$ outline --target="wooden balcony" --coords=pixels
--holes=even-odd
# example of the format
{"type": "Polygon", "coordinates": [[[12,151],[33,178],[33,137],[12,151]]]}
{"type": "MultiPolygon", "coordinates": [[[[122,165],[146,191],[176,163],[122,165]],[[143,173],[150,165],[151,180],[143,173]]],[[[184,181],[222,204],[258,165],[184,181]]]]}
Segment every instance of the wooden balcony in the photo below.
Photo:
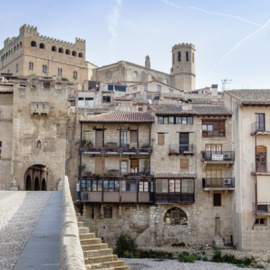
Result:
{"type": "Polygon", "coordinates": [[[251,136],[256,135],[270,135],[270,122],[265,123],[263,122],[255,122],[251,124],[251,136]]]}
{"type": "Polygon", "coordinates": [[[104,177],[100,178],[90,177],[88,179],[80,181],[80,190],[77,194],[76,198],[82,202],[89,203],[154,203],[154,197],[152,191],[153,183],[152,177],[148,177],[142,178],[134,176],[125,178],[121,177],[104,177]]]}
{"type": "Polygon", "coordinates": [[[191,144],[170,144],[169,147],[169,155],[193,155],[195,151],[195,145],[191,144]]]}
{"type": "Polygon", "coordinates": [[[256,163],[252,163],[252,168],[251,175],[259,175],[264,176],[262,175],[269,176],[270,174],[270,163],[266,162],[258,162],[256,163]]]}
{"type": "Polygon", "coordinates": [[[202,181],[202,186],[205,191],[209,191],[218,190],[220,191],[225,190],[234,190],[235,188],[235,180],[236,179],[228,177],[230,178],[203,178],[202,181]]]}
{"type": "Polygon", "coordinates": [[[202,154],[202,162],[204,162],[206,164],[213,164],[217,163],[222,164],[233,164],[235,159],[235,155],[234,151],[218,151],[220,152],[203,151],[202,154]]]}
{"type": "Polygon", "coordinates": [[[139,146],[139,148],[135,146],[129,146],[128,144],[124,146],[120,146],[116,143],[106,143],[108,144],[104,144],[104,146],[95,146],[91,144],[86,144],[82,146],[81,145],[83,144],[80,144],[79,149],[82,154],[97,155],[138,155],[150,155],[152,151],[152,147],[148,144],[143,144],[139,146]]]}
{"type": "Polygon", "coordinates": [[[195,195],[193,192],[191,193],[169,192],[171,193],[157,193],[155,194],[156,200],[155,200],[157,204],[176,204],[174,203],[185,205],[189,205],[194,203],[195,201],[195,195]]]}
{"type": "Polygon", "coordinates": [[[203,130],[202,132],[202,136],[203,138],[212,137],[225,137],[225,130],[221,129],[222,130],[213,130],[211,131],[207,130],[203,130]]]}

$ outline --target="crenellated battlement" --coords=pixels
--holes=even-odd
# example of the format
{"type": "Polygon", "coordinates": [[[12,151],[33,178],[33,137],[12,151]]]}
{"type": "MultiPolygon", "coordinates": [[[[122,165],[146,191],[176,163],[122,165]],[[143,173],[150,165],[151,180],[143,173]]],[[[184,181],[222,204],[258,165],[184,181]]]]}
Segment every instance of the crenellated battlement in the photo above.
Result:
{"type": "Polygon", "coordinates": [[[195,50],[195,46],[193,44],[189,43],[178,43],[180,44],[176,44],[172,47],[172,51],[173,50],[181,48],[191,48],[195,50]]]}
{"type": "Polygon", "coordinates": [[[25,34],[32,35],[39,35],[39,33],[37,31],[37,27],[32,26],[24,24],[20,29],[20,35],[27,35],[25,34]]]}

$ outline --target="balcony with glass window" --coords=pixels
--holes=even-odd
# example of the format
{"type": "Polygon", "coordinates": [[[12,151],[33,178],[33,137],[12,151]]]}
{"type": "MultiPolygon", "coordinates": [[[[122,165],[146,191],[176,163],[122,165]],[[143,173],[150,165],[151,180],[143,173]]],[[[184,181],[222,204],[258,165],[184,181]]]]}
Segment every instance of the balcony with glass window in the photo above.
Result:
{"type": "Polygon", "coordinates": [[[195,145],[193,144],[170,144],[169,147],[169,155],[193,155],[195,151],[195,145]]]}
{"type": "Polygon", "coordinates": [[[233,151],[202,151],[202,162],[204,162],[204,164],[233,164],[235,160],[235,152],[233,151]]]}
{"type": "Polygon", "coordinates": [[[202,184],[203,190],[207,191],[211,191],[218,190],[216,191],[229,190],[235,190],[235,179],[231,177],[226,177],[224,178],[203,178],[202,180],[202,184]]]}
{"type": "Polygon", "coordinates": [[[153,186],[153,178],[149,176],[147,177],[134,176],[130,177],[110,177],[106,176],[102,177],[93,176],[86,179],[80,179],[80,189],[81,190],[77,191],[76,199],[82,202],[87,203],[150,203],[154,203],[153,186]]]}
{"type": "Polygon", "coordinates": [[[259,122],[255,122],[251,124],[251,136],[256,135],[270,135],[270,122],[266,122],[266,123],[262,121],[257,121],[259,122]]]}

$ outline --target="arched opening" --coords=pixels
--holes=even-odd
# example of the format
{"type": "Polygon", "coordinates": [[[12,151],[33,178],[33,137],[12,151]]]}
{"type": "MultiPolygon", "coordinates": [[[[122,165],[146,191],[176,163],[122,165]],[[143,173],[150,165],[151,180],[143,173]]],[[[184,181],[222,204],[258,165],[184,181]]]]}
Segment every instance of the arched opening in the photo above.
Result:
{"type": "Polygon", "coordinates": [[[28,191],[32,190],[31,189],[31,179],[30,175],[27,175],[25,186],[25,190],[28,191]]]}
{"type": "Polygon", "coordinates": [[[57,50],[56,46],[52,46],[52,51],[56,52],[57,50]]]}
{"type": "Polygon", "coordinates": [[[177,225],[187,225],[188,223],[188,221],[186,213],[181,209],[177,207],[175,207],[170,209],[166,212],[166,213],[164,217],[164,221],[166,224],[177,225]]]}
{"type": "Polygon", "coordinates": [[[63,53],[63,48],[59,48],[58,51],[59,53],[63,53]]]}
{"type": "Polygon", "coordinates": [[[53,184],[54,182],[52,173],[47,166],[39,164],[34,164],[27,169],[24,175],[25,190],[34,190],[36,191],[41,190],[46,191],[48,190],[52,190],[56,188],[53,184]]]}
{"type": "Polygon", "coordinates": [[[44,43],[40,43],[39,48],[41,49],[45,49],[45,47],[44,43]]]}
{"type": "Polygon", "coordinates": [[[31,41],[31,47],[36,47],[37,45],[35,41],[31,41]]]}
{"type": "Polygon", "coordinates": [[[68,55],[70,55],[70,50],[68,49],[66,49],[65,53],[68,55]]]}
{"type": "Polygon", "coordinates": [[[34,185],[34,189],[35,191],[39,191],[40,190],[40,186],[38,177],[36,177],[35,180],[34,185]]]}
{"type": "Polygon", "coordinates": [[[47,187],[45,179],[43,177],[42,182],[42,186],[41,190],[44,191],[48,190],[47,189],[47,187]]]}
{"type": "Polygon", "coordinates": [[[77,56],[77,55],[76,51],[72,51],[72,56],[77,56]]]}
{"type": "Polygon", "coordinates": [[[83,58],[83,53],[80,52],[78,55],[80,58],[83,58]]]}

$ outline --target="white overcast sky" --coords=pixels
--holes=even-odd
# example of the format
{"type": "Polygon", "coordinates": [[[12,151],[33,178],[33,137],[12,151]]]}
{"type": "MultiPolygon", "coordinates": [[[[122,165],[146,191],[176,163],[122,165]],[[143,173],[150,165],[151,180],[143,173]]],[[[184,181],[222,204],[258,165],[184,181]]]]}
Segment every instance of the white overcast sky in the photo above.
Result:
{"type": "Polygon", "coordinates": [[[75,0],[0,0],[0,48],[3,48],[4,40],[8,37],[18,36],[20,27],[25,24],[37,27],[40,34],[74,43],[76,37],[86,39],[86,60],[100,66],[106,65],[123,60],[133,62],[143,66],[146,54],[150,56],[151,68],[169,73],[171,66],[171,49],[173,45],[180,43],[191,43],[195,45],[196,51],[196,89],[217,84],[222,88],[222,80],[227,79],[226,89],[255,88],[270,88],[270,0],[75,0]]]}

